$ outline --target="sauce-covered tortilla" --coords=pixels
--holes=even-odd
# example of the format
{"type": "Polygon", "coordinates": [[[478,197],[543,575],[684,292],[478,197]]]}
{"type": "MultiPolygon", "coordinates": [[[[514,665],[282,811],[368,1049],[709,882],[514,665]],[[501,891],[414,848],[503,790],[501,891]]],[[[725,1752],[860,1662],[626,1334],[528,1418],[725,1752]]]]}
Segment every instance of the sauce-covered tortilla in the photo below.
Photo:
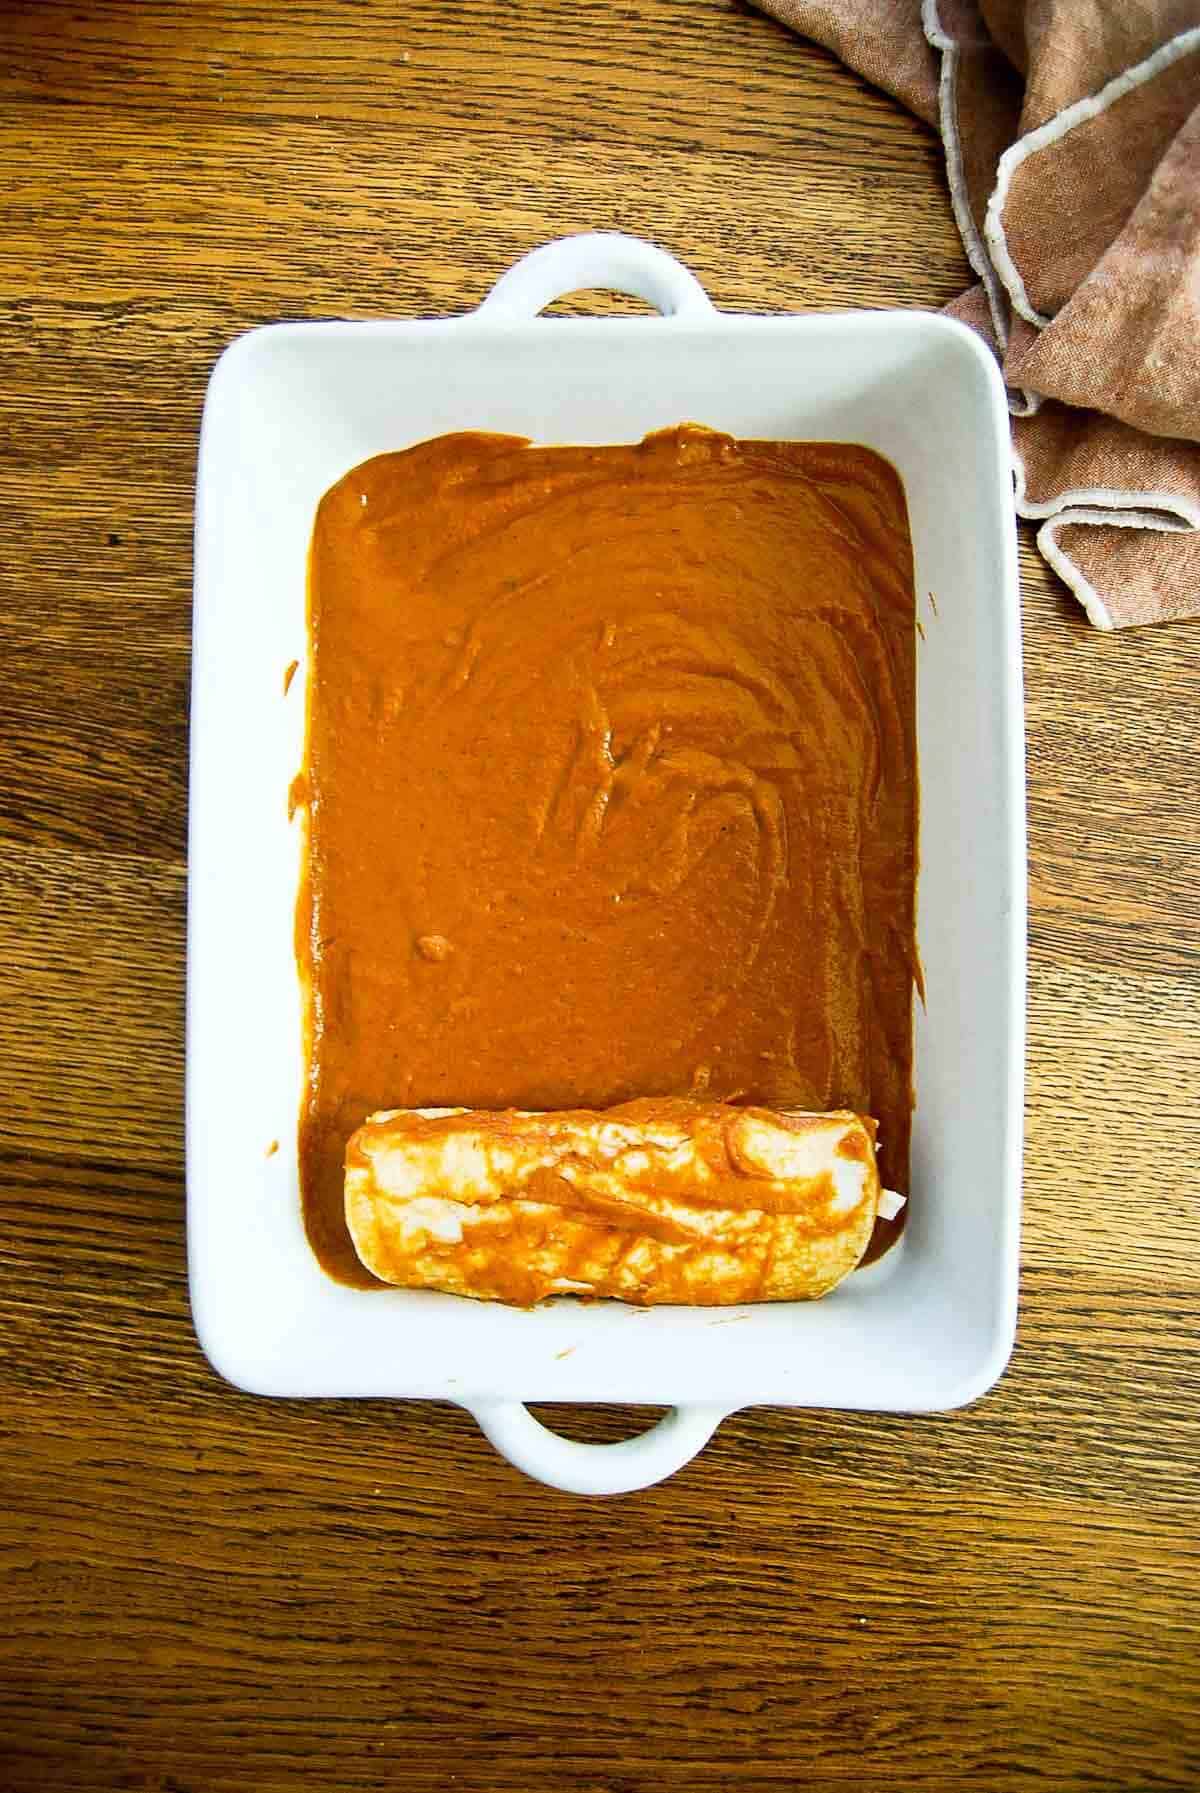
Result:
{"type": "MultiPolygon", "coordinates": [[[[740,441],[684,425],[631,446],[533,448],[516,438],[465,432],[372,459],[345,476],[320,502],[311,551],[308,744],[295,795],[308,820],[297,944],[308,997],[308,1076],[300,1131],[302,1196],[309,1238],[324,1268],[347,1282],[370,1283],[345,1226],[342,1162],[348,1139],[373,1111],[398,1108],[591,1109],[658,1094],[865,1114],[878,1120],[882,1183],[906,1193],[910,1121],[916,805],[912,560],[902,488],[892,468],[868,449],[843,445],[740,441]]],[[[898,1224],[879,1221],[872,1250],[886,1245],[898,1224]]]]}
{"type": "Polygon", "coordinates": [[[680,1098],[650,1097],[597,1111],[404,1110],[372,1116],[348,1141],[344,1213],[363,1265],[385,1282],[528,1306],[560,1293],[612,1298],[640,1304],[710,1305],[817,1298],[839,1283],[861,1260],[884,1196],[878,1183],[874,1121],[846,1113],[811,1115],[680,1098]]]}

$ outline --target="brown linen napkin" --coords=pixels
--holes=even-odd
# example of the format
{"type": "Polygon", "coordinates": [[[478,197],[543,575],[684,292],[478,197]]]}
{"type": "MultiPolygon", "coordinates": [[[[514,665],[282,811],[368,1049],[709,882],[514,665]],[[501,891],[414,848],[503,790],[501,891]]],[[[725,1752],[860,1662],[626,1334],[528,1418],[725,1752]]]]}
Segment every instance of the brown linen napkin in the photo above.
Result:
{"type": "Polygon", "coordinates": [[[1000,361],[1009,390],[1018,513],[1041,521],[1037,546],[1102,629],[1200,615],[1200,0],[923,0],[757,0],[782,22],[818,41],[941,131],[955,216],[979,283],[946,309],[983,333],[1000,361]]]}

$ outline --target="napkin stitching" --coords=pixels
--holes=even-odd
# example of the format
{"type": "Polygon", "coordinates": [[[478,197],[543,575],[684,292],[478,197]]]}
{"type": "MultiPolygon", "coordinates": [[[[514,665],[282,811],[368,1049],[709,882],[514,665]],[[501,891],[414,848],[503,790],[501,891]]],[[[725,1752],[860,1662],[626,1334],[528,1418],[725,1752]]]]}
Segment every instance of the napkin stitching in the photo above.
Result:
{"type": "MultiPolygon", "coordinates": [[[[1163,533],[1184,531],[1189,527],[1184,522],[1158,514],[1130,509],[1104,509],[1088,506],[1069,506],[1050,517],[1037,532],[1036,543],[1039,551],[1081,602],[1092,625],[1104,631],[1114,631],[1115,624],[1099,593],[1056,539],[1059,530],[1074,524],[1146,529],[1163,533]]],[[[1124,494],[1105,494],[1109,498],[1121,499],[1124,494]]]]}
{"type": "Polygon", "coordinates": [[[941,55],[939,79],[939,120],[943,142],[952,209],[970,265],[983,284],[1000,350],[1006,349],[1009,336],[1008,319],[1004,309],[1000,283],[971,209],[964,172],[961,139],[958,126],[957,95],[960,46],[941,26],[937,0],[922,0],[922,24],[927,40],[941,55]]]}
{"type": "Polygon", "coordinates": [[[1121,72],[1096,94],[1084,97],[1011,145],[999,158],[996,183],[988,203],[985,222],[985,235],[995,271],[1007,291],[1014,309],[1033,326],[1044,329],[1053,319],[1037,311],[1030,300],[1022,276],[1009,251],[1002,218],[1013,175],[1029,156],[1068,135],[1075,127],[1103,113],[1116,102],[1200,46],[1200,26],[1178,34],[1138,64],[1121,72]]]}

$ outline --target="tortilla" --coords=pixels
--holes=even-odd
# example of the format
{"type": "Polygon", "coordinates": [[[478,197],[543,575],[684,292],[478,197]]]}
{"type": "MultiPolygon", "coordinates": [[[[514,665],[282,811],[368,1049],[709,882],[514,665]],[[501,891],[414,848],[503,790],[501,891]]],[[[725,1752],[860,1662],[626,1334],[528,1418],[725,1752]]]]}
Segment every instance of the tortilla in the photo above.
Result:
{"type": "Polygon", "coordinates": [[[383,1112],[372,1116],[347,1143],[344,1213],[361,1264],[383,1282],[527,1305],[558,1294],[621,1298],[632,1303],[712,1305],[815,1298],[829,1291],[860,1263],[878,1214],[891,1208],[876,1169],[875,1122],[842,1111],[818,1115],[682,1099],[646,1098],[609,1109],[546,1112],[443,1109],[383,1112]]]}

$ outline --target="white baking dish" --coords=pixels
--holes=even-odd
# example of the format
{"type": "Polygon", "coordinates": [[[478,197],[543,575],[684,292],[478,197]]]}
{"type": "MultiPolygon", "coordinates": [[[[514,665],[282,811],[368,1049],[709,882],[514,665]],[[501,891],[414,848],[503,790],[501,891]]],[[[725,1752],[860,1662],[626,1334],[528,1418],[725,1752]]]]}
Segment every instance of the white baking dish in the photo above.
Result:
{"type": "Polygon", "coordinates": [[[635,1489],[673,1472],[703,1445],[724,1415],[748,1403],[917,1411],[953,1408],[986,1391],[1008,1360],[1015,1325],[1022,1104],[1024,957],[1023,750],[1018,600],[1006,406],[993,360],[958,323],[916,312],[797,317],[720,315],[692,276],[663,252],[634,239],[598,234],[548,244],[510,270],[476,313],[446,321],[284,324],[246,334],[219,359],[207,394],[198,471],[192,709],[187,1066],[188,1239],[192,1306],[200,1341],[217,1370],[241,1388],[268,1395],[424,1397],[461,1402],[514,1464],[554,1485],[587,1493],[635,1489]],[[316,504],[327,487],[364,457],[462,427],[517,432],[541,442],[623,443],[686,418],[746,436],[864,442],[896,464],[908,493],[922,628],[918,685],[921,810],[919,933],[929,1006],[916,1014],[916,1107],[910,1220],[900,1248],[820,1302],[719,1311],[555,1302],[528,1312],[417,1291],[357,1292],[328,1281],[309,1252],[300,1221],[295,1140],[302,1067],[292,920],[300,843],[287,818],[287,787],[301,760],[304,702],[306,552],[316,504]],[[529,1399],[671,1403],[675,1411],[650,1433],[615,1446],[581,1446],[545,1431],[520,1403],[529,1399]],[[536,313],[560,292],[611,287],[644,297],[664,316],[538,320],[536,313]],[[284,666],[301,665],[285,699],[284,666]]]}

